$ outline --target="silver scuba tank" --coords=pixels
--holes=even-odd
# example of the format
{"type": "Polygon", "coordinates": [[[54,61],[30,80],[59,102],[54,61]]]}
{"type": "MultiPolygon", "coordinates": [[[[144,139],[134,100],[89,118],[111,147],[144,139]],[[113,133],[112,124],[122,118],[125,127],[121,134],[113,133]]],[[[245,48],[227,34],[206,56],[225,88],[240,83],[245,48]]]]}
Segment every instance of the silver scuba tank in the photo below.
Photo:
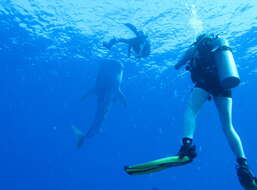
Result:
{"type": "Polygon", "coordinates": [[[217,37],[212,41],[214,42],[212,52],[214,52],[214,60],[217,67],[220,83],[223,88],[228,89],[233,88],[239,85],[240,81],[240,79],[236,64],[231,50],[229,47],[228,41],[222,38],[218,37],[217,37]]]}

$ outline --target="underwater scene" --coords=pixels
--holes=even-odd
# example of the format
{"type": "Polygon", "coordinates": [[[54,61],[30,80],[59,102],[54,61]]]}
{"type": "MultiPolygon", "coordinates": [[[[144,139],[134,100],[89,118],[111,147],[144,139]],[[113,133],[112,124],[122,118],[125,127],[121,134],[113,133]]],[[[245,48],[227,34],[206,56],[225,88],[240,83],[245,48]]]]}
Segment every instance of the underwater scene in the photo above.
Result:
{"type": "Polygon", "coordinates": [[[213,0],[73,0],[0,0],[0,122],[1,126],[0,145],[0,190],[189,190],[193,189],[202,190],[230,189],[235,190],[257,190],[257,109],[257,0],[213,0]]]}

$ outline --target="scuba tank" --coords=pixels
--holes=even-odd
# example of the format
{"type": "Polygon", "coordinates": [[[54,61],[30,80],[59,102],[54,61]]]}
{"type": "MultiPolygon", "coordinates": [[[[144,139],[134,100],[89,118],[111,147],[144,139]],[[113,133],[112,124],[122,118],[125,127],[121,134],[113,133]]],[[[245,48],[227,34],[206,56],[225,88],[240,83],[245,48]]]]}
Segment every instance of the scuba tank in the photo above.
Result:
{"type": "Polygon", "coordinates": [[[210,61],[208,57],[211,57],[211,61],[215,65],[217,72],[217,76],[220,84],[222,88],[228,89],[233,88],[239,85],[240,81],[240,79],[236,64],[234,60],[232,52],[227,41],[217,35],[213,34],[203,34],[198,37],[196,43],[195,41],[195,46],[196,46],[200,55],[201,59],[206,58],[208,59],[202,61],[210,61]]]}
{"type": "Polygon", "coordinates": [[[214,61],[217,67],[219,79],[220,83],[223,88],[228,89],[233,88],[239,85],[240,81],[240,79],[236,64],[231,50],[227,41],[227,40],[221,38],[217,36],[217,37],[213,39],[213,47],[212,51],[214,54],[214,61]]]}

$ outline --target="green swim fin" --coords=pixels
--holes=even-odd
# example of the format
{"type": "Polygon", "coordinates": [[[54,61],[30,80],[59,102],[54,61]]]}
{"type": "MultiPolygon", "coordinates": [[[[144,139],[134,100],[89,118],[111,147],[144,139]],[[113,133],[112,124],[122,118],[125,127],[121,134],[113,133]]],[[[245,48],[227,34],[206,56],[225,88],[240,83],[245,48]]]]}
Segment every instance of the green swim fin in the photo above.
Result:
{"type": "Polygon", "coordinates": [[[128,175],[139,175],[148,174],[156,172],[172,167],[181,166],[191,162],[193,160],[186,156],[182,158],[179,158],[179,156],[169,156],[171,157],[167,157],[152,161],[143,163],[144,164],[140,164],[132,166],[125,166],[124,169],[128,175]]]}

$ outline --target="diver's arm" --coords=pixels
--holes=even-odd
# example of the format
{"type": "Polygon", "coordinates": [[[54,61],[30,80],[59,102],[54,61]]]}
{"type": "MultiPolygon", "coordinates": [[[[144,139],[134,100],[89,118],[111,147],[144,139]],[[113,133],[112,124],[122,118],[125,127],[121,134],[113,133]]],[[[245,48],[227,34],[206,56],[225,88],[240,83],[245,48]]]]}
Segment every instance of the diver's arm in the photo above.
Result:
{"type": "Polygon", "coordinates": [[[187,50],[183,56],[175,66],[175,69],[179,70],[177,69],[179,69],[189,61],[192,59],[195,53],[196,49],[197,48],[193,46],[191,47],[187,50]]]}
{"type": "Polygon", "coordinates": [[[130,44],[131,43],[131,39],[118,38],[117,41],[118,42],[127,43],[125,44],[130,44]]]}

